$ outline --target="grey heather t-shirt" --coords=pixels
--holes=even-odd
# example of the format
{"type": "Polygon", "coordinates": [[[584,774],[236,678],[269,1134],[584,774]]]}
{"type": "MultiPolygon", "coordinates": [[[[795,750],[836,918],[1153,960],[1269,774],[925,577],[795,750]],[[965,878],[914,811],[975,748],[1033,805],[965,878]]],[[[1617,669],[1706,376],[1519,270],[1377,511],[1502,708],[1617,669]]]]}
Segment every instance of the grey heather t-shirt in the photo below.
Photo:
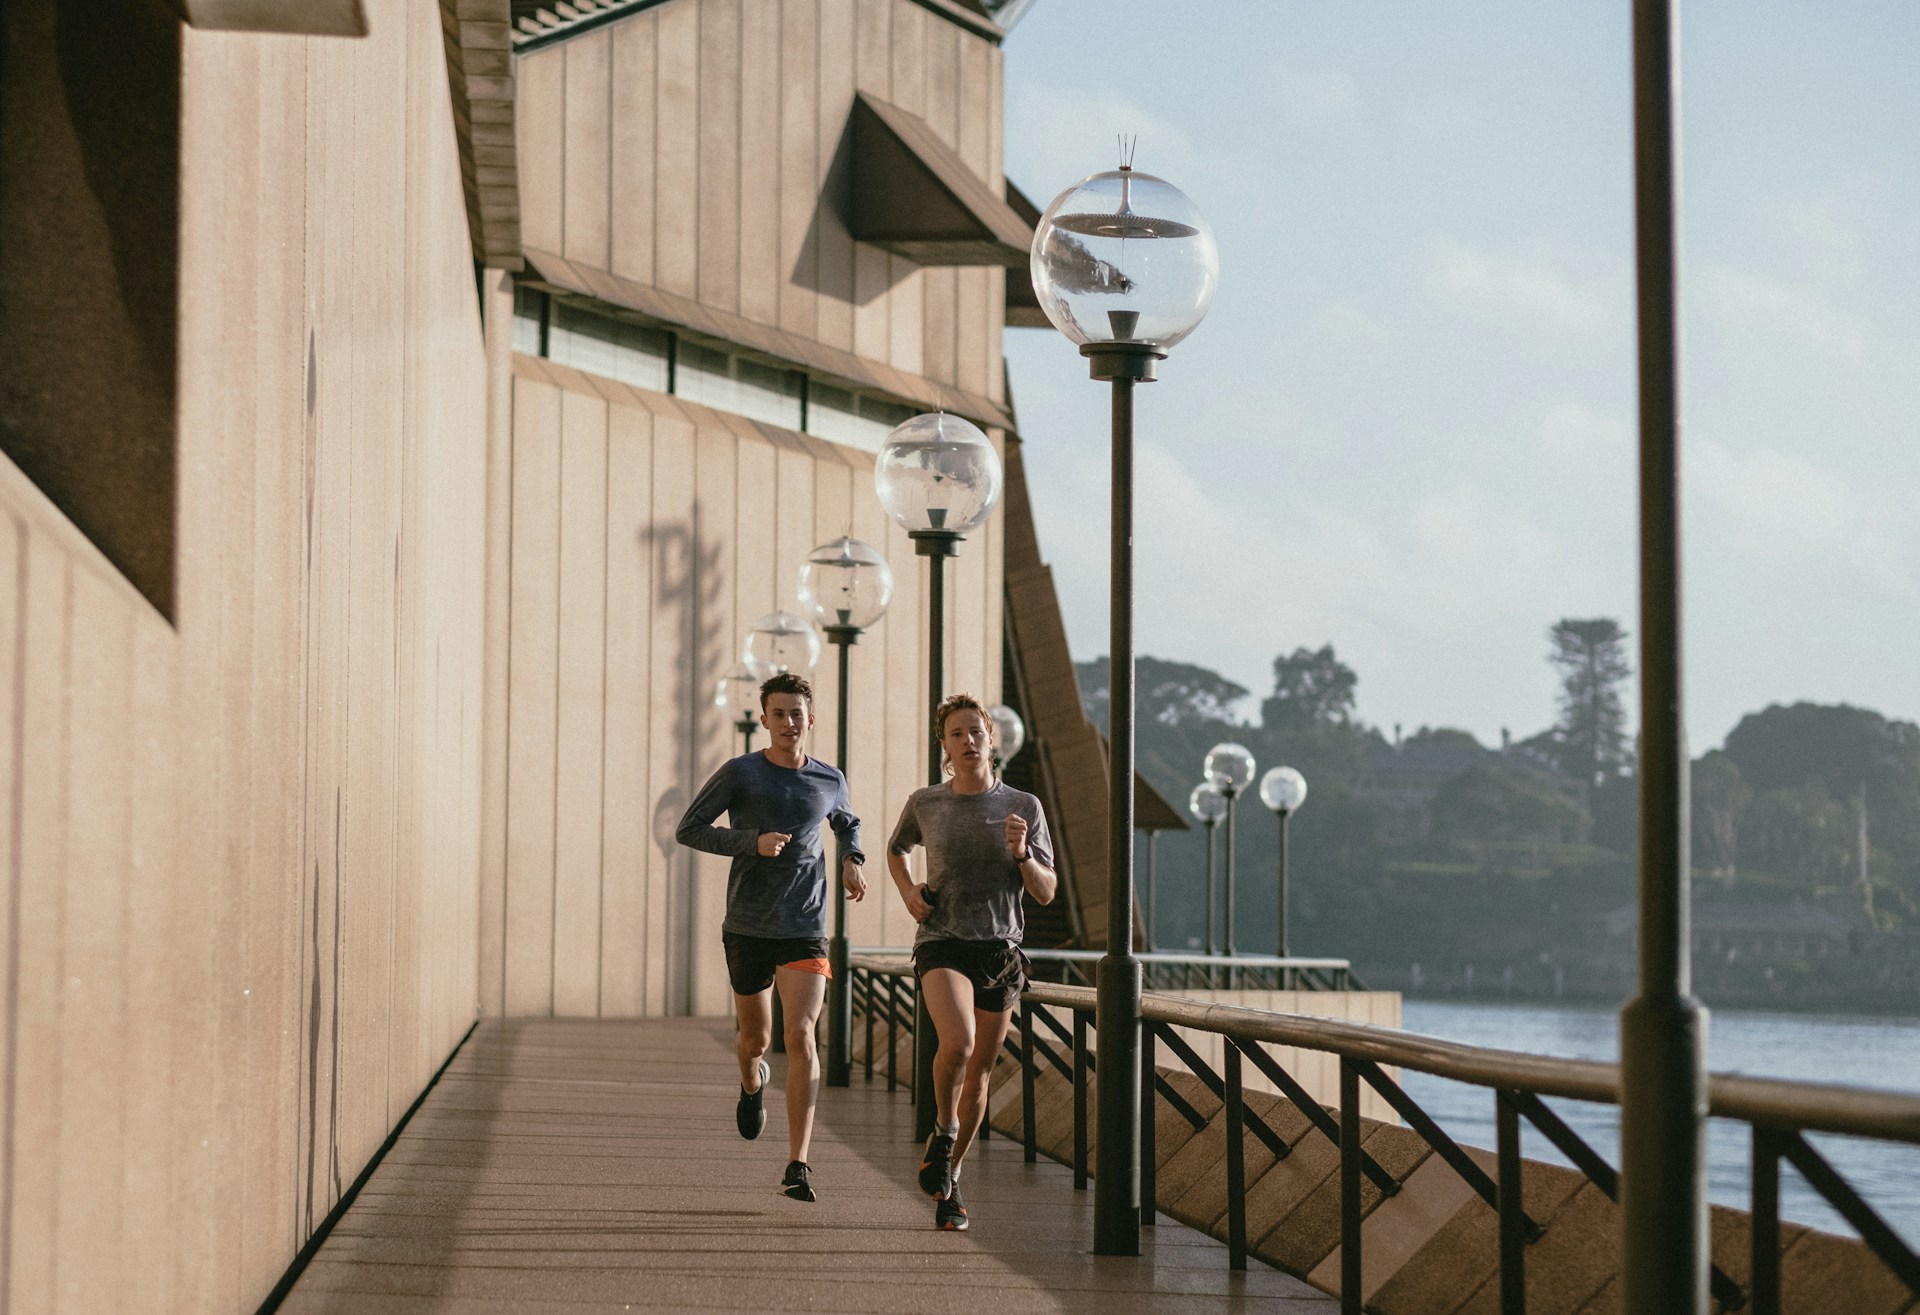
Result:
{"type": "Polygon", "coordinates": [[[915,944],[942,939],[1023,941],[1023,883],[1005,840],[1005,819],[1014,813],[1027,819],[1029,853],[1050,868],[1054,862],[1050,833],[1038,798],[1000,782],[981,794],[956,793],[950,781],[915,791],[907,800],[890,841],[891,851],[905,856],[917,843],[928,849],[927,884],[935,896],[933,911],[917,930],[915,944]]]}
{"type": "Polygon", "coordinates": [[[732,858],[722,931],[767,938],[812,938],[827,934],[828,874],[822,824],[831,825],[845,853],[864,858],[860,845],[859,820],[851,811],[846,782],[839,769],[811,757],[798,769],[773,764],[761,750],[735,758],[722,765],[691,802],[675,833],[680,844],[732,858]],[[758,854],[758,838],[763,832],[783,832],[792,838],[776,858],[758,854]],[[731,826],[713,824],[724,811],[731,826]]]}

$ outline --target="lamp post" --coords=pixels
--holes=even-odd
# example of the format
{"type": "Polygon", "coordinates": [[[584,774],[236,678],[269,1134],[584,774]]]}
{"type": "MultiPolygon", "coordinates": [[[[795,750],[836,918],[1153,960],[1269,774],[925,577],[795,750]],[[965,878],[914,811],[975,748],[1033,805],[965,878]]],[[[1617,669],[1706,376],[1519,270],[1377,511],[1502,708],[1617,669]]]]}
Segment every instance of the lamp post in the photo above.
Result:
{"type": "MultiPolygon", "coordinates": [[[[1282,960],[1289,956],[1287,929],[1288,878],[1287,853],[1287,832],[1289,816],[1303,803],[1307,793],[1307,784],[1301,773],[1291,767],[1279,766],[1271,769],[1262,777],[1259,788],[1260,799],[1275,813],[1278,821],[1277,954],[1282,960]]],[[[1289,970],[1282,968],[1280,985],[1285,989],[1289,970]]]]}
{"type": "Polygon", "coordinates": [[[762,615],[753,623],[743,646],[743,663],[762,680],[784,672],[810,675],[818,663],[821,651],[820,639],[807,619],[791,611],[779,610],[762,615]]]}
{"type": "MultiPolygon", "coordinates": [[[[882,554],[870,544],[845,536],[814,549],[800,570],[798,600],[838,650],[837,723],[837,767],[848,776],[849,742],[849,653],[861,634],[883,616],[893,591],[893,572],[882,554]]],[[[837,857],[827,879],[833,892],[834,911],[829,952],[830,969],[826,1085],[846,1087],[850,1080],[851,993],[849,981],[846,895],[837,857]]]]}
{"type": "Polygon", "coordinates": [[[752,731],[757,723],[758,703],[758,688],[763,678],[746,662],[739,663],[717,683],[714,704],[729,716],[735,729],[742,735],[742,755],[751,752],[752,731]]]}
{"type": "MultiPolygon", "coordinates": [[[[929,559],[929,629],[928,780],[931,785],[940,782],[940,744],[931,726],[932,711],[944,696],[944,653],[945,635],[944,560],[955,555],[965,535],[988,519],[1001,492],[1002,468],[998,453],[981,430],[965,419],[941,412],[914,416],[892,430],[875,466],[875,491],[886,512],[907,532],[917,554],[929,559]]],[[[932,1131],[936,1108],[932,1088],[934,1032],[922,1000],[915,1011],[915,1140],[924,1140],[932,1131]]]]}
{"type": "Polygon", "coordinates": [[[1118,169],[1089,176],[1057,196],[1035,227],[1030,272],[1037,299],[1053,325],[1079,346],[1094,379],[1112,384],[1108,918],[1106,949],[1097,974],[1097,1055],[1098,1131],[1095,1177],[1095,1253],[1133,1256],[1139,1252],[1140,1012],[1143,966],[1132,950],[1133,792],[1135,773],[1133,603],[1133,420],[1135,384],[1155,380],[1157,364],[1200,323],[1213,297],[1218,259],[1210,228],[1188,198],[1163,180],[1133,171],[1130,151],[1118,169]]]}
{"type": "Polygon", "coordinates": [[[1209,957],[1217,953],[1216,923],[1215,829],[1226,813],[1226,799],[1211,781],[1204,781],[1190,793],[1189,813],[1204,826],[1206,837],[1206,918],[1205,949],[1209,957]]]}
{"type": "Polygon", "coordinates": [[[1026,737],[1024,722],[1015,710],[1003,704],[995,704],[986,711],[995,731],[994,769],[997,775],[1003,770],[1005,764],[1017,755],[1024,746],[1026,737]]]}
{"type": "Polygon", "coordinates": [[[1253,755],[1241,744],[1228,742],[1215,745],[1204,758],[1203,774],[1224,796],[1226,803],[1226,823],[1224,901],[1224,946],[1229,960],[1237,953],[1235,931],[1236,879],[1236,800],[1252,783],[1256,765],[1253,755]]]}
{"type": "Polygon", "coordinates": [[[1682,713],[1678,341],[1675,210],[1677,41],[1676,0],[1634,0],[1633,53],[1639,410],[1641,756],[1639,778],[1639,994],[1621,1012],[1621,1120],[1622,1310],[1696,1315],[1707,1310],[1708,1229],[1705,1186],[1707,1013],[1692,993],[1689,951],[1689,764],[1682,713]]]}

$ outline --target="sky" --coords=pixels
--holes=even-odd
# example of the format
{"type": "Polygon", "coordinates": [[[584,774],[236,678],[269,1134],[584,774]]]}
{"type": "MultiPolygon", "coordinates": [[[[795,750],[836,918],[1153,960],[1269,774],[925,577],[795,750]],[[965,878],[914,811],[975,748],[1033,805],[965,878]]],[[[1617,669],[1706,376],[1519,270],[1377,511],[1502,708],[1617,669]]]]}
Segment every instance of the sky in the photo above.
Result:
{"type": "MultiPolygon", "coordinates": [[[[1220,288],[1208,318],[1137,395],[1137,652],[1212,667],[1253,691],[1242,712],[1255,719],[1276,654],[1329,643],[1358,674],[1358,715],[1371,725],[1464,727],[1489,745],[1546,729],[1557,715],[1546,631],[1560,617],[1615,616],[1638,639],[1629,3],[1191,0],[1177,6],[1038,0],[1006,42],[1007,176],[1041,206],[1080,177],[1116,164],[1115,134],[1138,134],[1136,167],[1183,188],[1212,222],[1220,250],[1220,288]]],[[[1685,715],[1694,754],[1718,745],[1743,715],[1783,701],[1845,702],[1920,721],[1920,157],[1920,5],[1904,0],[1688,0],[1681,25],[1681,349],[1685,715]]],[[[1042,549],[1055,574],[1075,658],[1107,652],[1107,397],[1071,344],[1052,330],[1007,330],[1006,347],[1042,549]]]]}

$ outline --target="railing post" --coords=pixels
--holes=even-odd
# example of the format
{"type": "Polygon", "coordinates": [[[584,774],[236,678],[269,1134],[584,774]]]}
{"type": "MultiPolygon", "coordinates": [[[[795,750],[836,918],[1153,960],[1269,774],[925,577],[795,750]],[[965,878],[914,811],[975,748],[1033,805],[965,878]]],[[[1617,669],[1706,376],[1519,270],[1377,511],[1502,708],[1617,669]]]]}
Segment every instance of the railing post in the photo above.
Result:
{"type": "Polygon", "coordinates": [[[1342,1056],[1340,1066],[1340,1152],[1342,1256],[1340,1294],[1342,1315],[1363,1315],[1361,1284],[1361,1153],[1359,1071],[1352,1060],[1342,1056]]]}
{"type": "Polygon", "coordinates": [[[1086,1025],[1084,1012],[1075,1008],[1073,1012],[1073,1156],[1074,1190],[1085,1191],[1088,1183],[1088,1137],[1086,1099],[1087,1092],[1086,1071],[1086,1025]]]}
{"type": "Polygon", "coordinates": [[[898,1034],[896,978],[889,973],[886,978],[887,1035],[888,1042],[886,1064],[887,1090],[891,1093],[897,1090],[897,1046],[898,1034]]]}
{"type": "Polygon", "coordinates": [[[1225,1124],[1229,1263],[1232,1270],[1246,1270],[1246,1215],[1244,1154],[1245,1124],[1241,1056],[1238,1044],[1232,1037],[1223,1037],[1224,1047],[1225,1124]]]}
{"type": "Polygon", "coordinates": [[[870,971],[862,970],[865,1038],[865,1078],[868,1083],[872,1082],[874,1075],[874,1053],[876,1004],[874,978],[870,971]]]}
{"type": "Polygon", "coordinates": [[[1024,1163],[1031,1164],[1037,1163],[1037,1145],[1032,1006],[1023,1001],[1020,1007],[1022,1109],[1024,1152],[1024,1163]]]}
{"type": "Polygon", "coordinates": [[[1781,1265],[1779,1200],[1780,1174],[1780,1148],[1774,1133],[1756,1124],[1752,1130],[1751,1244],[1751,1308],[1753,1315],[1780,1315],[1780,1287],[1781,1265]]]}
{"type": "Polygon", "coordinates": [[[1500,1306],[1501,1315],[1525,1315],[1524,1249],[1526,1238],[1527,1222],[1522,1199],[1522,1171],[1519,1118],[1515,1103],[1505,1089],[1495,1089],[1497,1131],[1500,1306]]]}
{"type": "Polygon", "coordinates": [[[1155,1175],[1157,1156],[1156,1120],[1157,1070],[1155,1024],[1143,1021],[1141,1029],[1141,1066],[1142,1104],[1140,1174],[1141,1196],[1141,1223],[1143,1227],[1155,1227],[1157,1211],[1157,1188],[1155,1175]]]}

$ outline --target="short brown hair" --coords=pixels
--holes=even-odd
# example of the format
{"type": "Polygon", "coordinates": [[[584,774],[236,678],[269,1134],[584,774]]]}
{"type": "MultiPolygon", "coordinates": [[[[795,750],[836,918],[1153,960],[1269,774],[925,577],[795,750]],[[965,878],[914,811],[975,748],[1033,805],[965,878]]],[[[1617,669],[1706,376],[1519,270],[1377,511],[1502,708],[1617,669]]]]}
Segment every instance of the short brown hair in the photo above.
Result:
{"type": "Polygon", "coordinates": [[[950,771],[953,765],[946,757],[944,746],[944,730],[946,721],[956,712],[971,711],[979,714],[988,732],[990,744],[997,745],[997,728],[985,705],[976,697],[968,693],[956,693],[946,697],[936,707],[933,719],[936,741],[941,743],[942,766],[950,771]]]}
{"type": "Polygon", "coordinates": [[[762,682],[759,691],[759,701],[762,712],[766,711],[769,696],[776,694],[790,694],[800,696],[811,707],[814,698],[812,686],[804,677],[789,671],[782,671],[762,682]]]}

